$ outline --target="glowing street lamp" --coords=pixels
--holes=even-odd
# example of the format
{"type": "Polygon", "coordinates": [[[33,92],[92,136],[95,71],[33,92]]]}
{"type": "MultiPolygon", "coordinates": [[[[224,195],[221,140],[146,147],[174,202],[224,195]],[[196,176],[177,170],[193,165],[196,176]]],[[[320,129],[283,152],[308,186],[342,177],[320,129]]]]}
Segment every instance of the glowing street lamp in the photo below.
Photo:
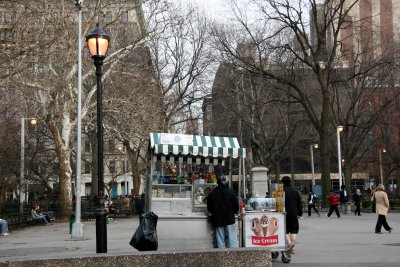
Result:
{"type": "MultiPolygon", "coordinates": [[[[92,58],[93,58],[96,69],[97,85],[97,130],[98,152],[98,195],[101,200],[103,199],[104,185],[103,140],[103,130],[102,126],[103,122],[102,109],[102,83],[101,79],[102,75],[102,69],[103,61],[107,54],[110,37],[99,28],[97,24],[95,29],[86,36],[87,44],[92,58]]],[[[101,204],[97,209],[96,216],[96,253],[107,253],[107,236],[106,215],[105,206],[101,204]]],[[[102,204],[103,201],[99,202],[102,204]]]]}

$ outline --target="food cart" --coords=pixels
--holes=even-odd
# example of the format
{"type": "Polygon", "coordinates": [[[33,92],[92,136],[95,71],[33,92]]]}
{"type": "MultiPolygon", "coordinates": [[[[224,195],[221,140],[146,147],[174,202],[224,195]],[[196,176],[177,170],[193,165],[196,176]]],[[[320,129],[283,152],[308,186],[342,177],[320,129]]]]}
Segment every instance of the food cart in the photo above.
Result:
{"type": "Polygon", "coordinates": [[[146,208],[157,214],[159,218],[157,228],[159,239],[164,239],[173,245],[171,249],[183,248],[190,249],[209,248],[213,247],[212,228],[208,218],[208,214],[205,200],[209,193],[217,186],[216,179],[219,174],[228,176],[230,186],[232,186],[232,163],[234,159],[239,161],[238,189],[241,193],[241,182],[246,171],[242,167],[246,153],[246,149],[240,147],[237,138],[229,137],[204,136],[164,133],[150,133],[150,137],[148,153],[149,159],[148,164],[146,208]]]}
{"type": "Polygon", "coordinates": [[[285,263],[289,263],[291,260],[291,255],[287,252],[286,239],[286,219],[283,184],[279,184],[275,190],[272,190],[271,198],[261,198],[254,196],[250,199],[245,207],[245,211],[243,214],[243,229],[244,241],[243,243],[245,247],[261,247],[270,249],[272,253],[272,258],[278,258],[280,251],[281,253],[281,260],[285,263]]]}

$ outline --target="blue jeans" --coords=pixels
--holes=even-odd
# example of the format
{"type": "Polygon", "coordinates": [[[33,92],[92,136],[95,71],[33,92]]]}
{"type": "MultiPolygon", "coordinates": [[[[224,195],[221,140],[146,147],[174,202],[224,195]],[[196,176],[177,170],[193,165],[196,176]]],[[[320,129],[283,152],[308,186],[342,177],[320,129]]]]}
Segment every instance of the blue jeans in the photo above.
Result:
{"type": "Polygon", "coordinates": [[[46,219],[46,217],[42,215],[39,215],[39,216],[32,218],[32,220],[36,220],[41,221],[45,224],[47,225],[51,223],[46,219]]]}
{"type": "Polygon", "coordinates": [[[1,220],[0,223],[1,229],[1,233],[3,234],[8,232],[8,225],[7,221],[3,220],[1,220]]]}
{"type": "Polygon", "coordinates": [[[238,241],[236,229],[236,224],[232,224],[225,226],[215,227],[215,231],[217,246],[219,248],[238,248],[238,241]],[[225,242],[225,238],[227,238],[227,245],[225,242]]]}

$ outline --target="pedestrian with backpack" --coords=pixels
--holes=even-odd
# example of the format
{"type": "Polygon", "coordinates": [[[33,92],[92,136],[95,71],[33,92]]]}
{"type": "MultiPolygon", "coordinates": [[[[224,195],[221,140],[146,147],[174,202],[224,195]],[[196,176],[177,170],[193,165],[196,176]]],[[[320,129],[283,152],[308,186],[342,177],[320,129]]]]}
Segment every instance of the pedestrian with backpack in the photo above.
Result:
{"type": "Polygon", "coordinates": [[[310,190],[309,194],[307,202],[308,202],[308,216],[311,216],[311,209],[312,209],[316,212],[318,216],[320,216],[320,212],[319,211],[316,207],[316,204],[318,200],[316,195],[311,191],[310,190]]]}

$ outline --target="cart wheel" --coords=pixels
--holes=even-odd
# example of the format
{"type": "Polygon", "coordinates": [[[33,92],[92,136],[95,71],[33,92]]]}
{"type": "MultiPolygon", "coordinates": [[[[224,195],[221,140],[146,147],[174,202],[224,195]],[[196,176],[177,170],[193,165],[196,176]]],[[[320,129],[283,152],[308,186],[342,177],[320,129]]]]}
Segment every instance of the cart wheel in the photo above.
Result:
{"type": "Polygon", "coordinates": [[[282,254],[281,259],[283,263],[290,263],[291,259],[291,258],[290,254],[286,253],[287,252],[282,252],[282,254]]]}
{"type": "Polygon", "coordinates": [[[272,259],[277,259],[279,256],[279,252],[271,252],[272,259]]]}

